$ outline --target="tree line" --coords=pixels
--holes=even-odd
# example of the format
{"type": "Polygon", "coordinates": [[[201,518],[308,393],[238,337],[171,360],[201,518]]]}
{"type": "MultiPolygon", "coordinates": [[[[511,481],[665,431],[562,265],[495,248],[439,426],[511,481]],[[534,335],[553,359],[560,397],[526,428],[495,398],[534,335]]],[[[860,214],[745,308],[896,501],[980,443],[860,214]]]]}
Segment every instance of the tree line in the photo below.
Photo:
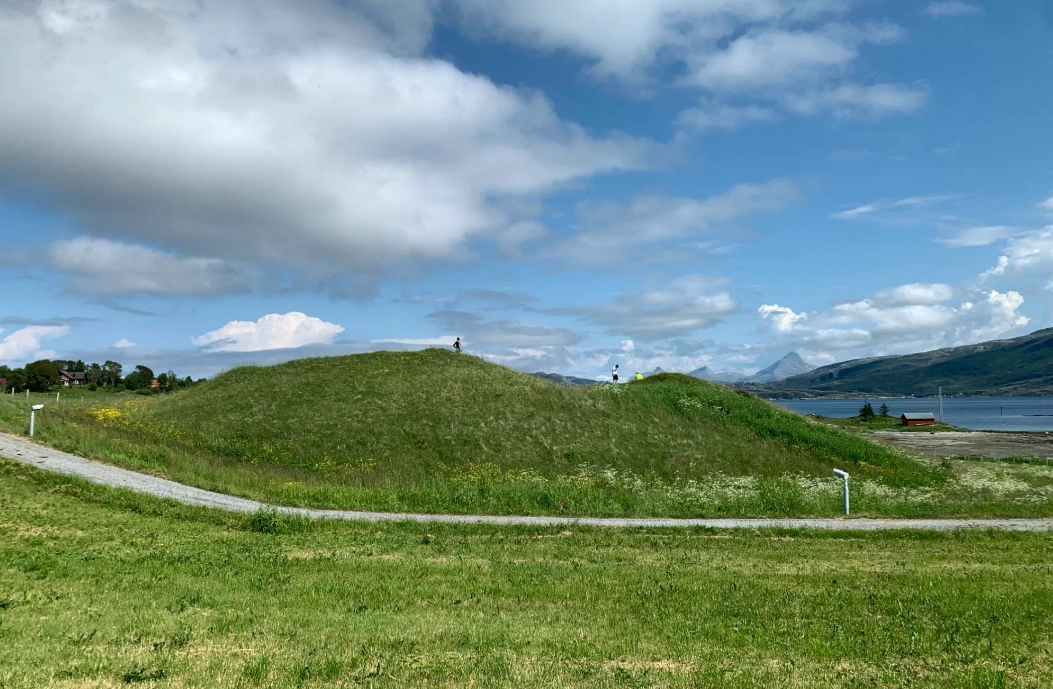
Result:
{"type": "Polygon", "coordinates": [[[154,391],[166,392],[190,387],[204,380],[195,381],[191,376],[179,377],[172,370],[156,375],[148,366],[138,365],[125,375],[121,363],[108,360],[101,364],[95,363],[87,364],[80,360],[45,360],[33,361],[20,369],[0,365],[0,380],[7,381],[1,386],[4,392],[29,390],[36,392],[45,392],[61,384],[60,371],[84,373],[85,385],[89,390],[106,390],[139,392],[147,394],[154,391]]]}

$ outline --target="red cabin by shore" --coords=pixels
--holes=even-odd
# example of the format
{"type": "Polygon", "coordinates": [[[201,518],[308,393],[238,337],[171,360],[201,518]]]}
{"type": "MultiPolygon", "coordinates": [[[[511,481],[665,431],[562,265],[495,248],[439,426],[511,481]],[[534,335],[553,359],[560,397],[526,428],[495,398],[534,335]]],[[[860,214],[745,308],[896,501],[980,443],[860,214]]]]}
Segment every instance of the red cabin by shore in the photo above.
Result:
{"type": "Polygon", "coordinates": [[[905,426],[913,426],[936,425],[936,419],[934,415],[929,413],[905,413],[900,416],[901,424],[905,426]]]}

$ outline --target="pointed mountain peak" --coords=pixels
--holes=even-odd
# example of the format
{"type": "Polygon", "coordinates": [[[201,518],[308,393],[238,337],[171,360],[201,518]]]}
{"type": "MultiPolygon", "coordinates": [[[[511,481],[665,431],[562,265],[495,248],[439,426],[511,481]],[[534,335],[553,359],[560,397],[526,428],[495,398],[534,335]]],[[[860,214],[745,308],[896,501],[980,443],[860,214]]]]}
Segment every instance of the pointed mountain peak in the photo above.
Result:
{"type": "Polygon", "coordinates": [[[786,378],[813,370],[815,367],[809,364],[796,352],[790,352],[771,365],[759,371],[748,379],[751,382],[758,382],[762,383],[775,382],[786,378]]]}

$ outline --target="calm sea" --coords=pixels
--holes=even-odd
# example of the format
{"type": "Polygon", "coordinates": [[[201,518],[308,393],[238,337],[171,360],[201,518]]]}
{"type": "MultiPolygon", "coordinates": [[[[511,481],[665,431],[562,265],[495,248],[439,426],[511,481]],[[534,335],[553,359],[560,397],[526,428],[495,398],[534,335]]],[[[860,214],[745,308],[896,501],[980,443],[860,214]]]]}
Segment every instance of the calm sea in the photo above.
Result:
{"type": "MultiPolygon", "coordinates": [[[[1053,431],[1053,397],[951,398],[945,397],[943,403],[944,421],[963,428],[978,430],[1053,431]]],[[[812,400],[772,400],[778,404],[797,412],[839,418],[855,417],[864,403],[864,399],[816,399],[812,400]]],[[[939,398],[875,398],[868,398],[876,412],[883,402],[889,406],[891,415],[898,416],[905,412],[931,412],[939,418],[939,398]]]]}

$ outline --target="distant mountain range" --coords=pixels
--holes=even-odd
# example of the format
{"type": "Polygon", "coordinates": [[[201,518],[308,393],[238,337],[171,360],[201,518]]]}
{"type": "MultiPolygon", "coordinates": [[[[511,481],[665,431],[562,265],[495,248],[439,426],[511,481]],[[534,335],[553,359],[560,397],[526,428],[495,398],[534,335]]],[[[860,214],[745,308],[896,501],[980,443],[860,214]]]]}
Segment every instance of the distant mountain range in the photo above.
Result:
{"type": "Polygon", "coordinates": [[[593,385],[599,384],[599,381],[564,375],[556,373],[535,372],[530,375],[567,387],[573,387],[593,385]]]}
{"type": "Polygon", "coordinates": [[[698,378],[721,383],[770,383],[780,381],[788,377],[808,372],[816,368],[809,364],[795,352],[791,352],[771,365],[749,376],[731,372],[719,372],[713,371],[707,366],[691,371],[688,375],[698,378]]]}
{"type": "Polygon", "coordinates": [[[714,371],[707,366],[703,366],[688,373],[689,376],[714,382],[727,383],[739,382],[745,379],[744,375],[732,372],[720,372],[714,371]]]}
{"type": "MultiPolygon", "coordinates": [[[[689,376],[748,389],[764,396],[779,397],[814,397],[856,395],[932,396],[942,387],[944,395],[978,396],[1053,395],[1053,327],[1021,337],[905,355],[865,358],[814,368],[793,352],[751,376],[711,370],[708,366],[691,371],[689,376]]],[[[537,373],[533,375],[571,386],[596,384],[597,381],[556,374],[537,373]]],[[[660,367],[644,376],[663,372],[660,367]]],[[[630,381],[632,374],[626,374],[623,378],[630,381]]]]}
{"type": "Polygon", "coordinates": [[[781,381],[790,377],[808,373],[816,368],[809,364],[795,352],[791,352],[770,366],[766,367],[747,379],[746,382],[767,383],[781,381]]]}
{"type": "MultiPolygon", "coordinates": [[[[744,383],[770,383],[780,381],[787,377],[811,371],[814,367],[807,363],[795,352],[791,352],[779,360],[751,376],[730,372],[716,372],[705,366],[691,371],[687,375],[697,378],[725,384],[744,383]]],[[[530,375],[569,387],[598,384],[599,381],[554,373],[537,372],[530,375]]],[[[653,371],[643,373],[644,378],[666,372],[660,367],[656,367],[653,371]]],[[[632,380],[636,373],[623,371],[622,378],[626,381],[632,380]]]]}
{"type": "Polygon", "coordinates": [[[917,354],[858,359],[826,366],[765,386],[770,392],[788,396],[825,396],[850,393],[928,396],[936,395],[942,385],[944,395],[1053,395],[1053,327],[1017,338],[937,350],[917,354]]]}

